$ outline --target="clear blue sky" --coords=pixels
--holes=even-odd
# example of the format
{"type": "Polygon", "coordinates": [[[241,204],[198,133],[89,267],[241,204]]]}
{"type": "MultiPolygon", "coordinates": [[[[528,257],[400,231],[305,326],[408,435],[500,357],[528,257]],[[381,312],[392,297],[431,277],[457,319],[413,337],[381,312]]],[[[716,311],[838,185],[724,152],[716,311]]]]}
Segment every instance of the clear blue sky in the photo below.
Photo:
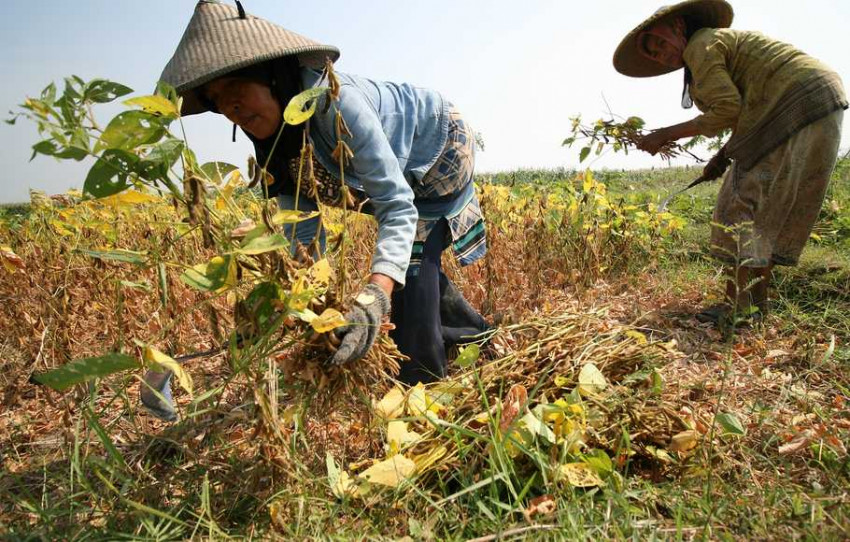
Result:
{"type": "MultiPolygon", "coordinates": [[[[577,166],[577,150],[559,146],[567,134],[570,116],[579,113],[592,120],[605,114],[603,95],[616,114],[642,116],[654,127],[688,119],[695,113],[678,107],[681,74],[641,80],[619,76],[611,65],[611,56],[622,35],[668,0],[599,0],[591,3],[560,0],[434,0],[426,1],[372,0],[359,2],[348,0],[243,0],[246,10],[317,40],[336,45],[343,53],[337,68],[376,79],[405,81],[437,89],[454,102],[485,139],[486,151],[478,156],[479,172],[524,167],[577,166]]],[[[177,44],[195,6],[194,0],[40,0],[33,2],[4,2],[0,28],[4,81],[0,88],[0,110],[4,115],[28,95],[35,95],[48,83],[74,73],[84,78],[104,77],[121,82],[143,94],[150,91],[177,44]]],[[[831,65],[850,84],[850,60],[847,43],[850,2],[843,0],[808,0],[804,3],[769,0],[740,0],[732,3],[736,9],[735,28],[758,30],[794,44],[831,65]]],[[[29,163],[30,147],[37,139],[34,128],[20,122],[15,126],[0,125],[0,202],[26,201],[30,187],[55,192],[81,186],[88,166],[39,157],[29,163]]],[[[186,120],[190,143],[202,159],[226,160],[243,167],[251,148],[241,134],[238,143],[230,143],[231,127],[223,117],[208,114],[186,120]]],[[[633,168],[664,164],[658,159],[634,153],[598,158],[593,167],[633,168]]],[[[850,114],[844,132],[850,130],[850,114]]]]}

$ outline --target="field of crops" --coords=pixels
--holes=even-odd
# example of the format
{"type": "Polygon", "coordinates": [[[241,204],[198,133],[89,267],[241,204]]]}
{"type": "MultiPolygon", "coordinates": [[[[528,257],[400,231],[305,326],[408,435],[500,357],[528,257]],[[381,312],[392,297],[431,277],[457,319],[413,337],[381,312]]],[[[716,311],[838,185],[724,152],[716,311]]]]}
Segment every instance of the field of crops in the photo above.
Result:
{"type": "MultiPolygon", "coordinates": [[[[612,172],[524,171],[478,177],[477,184],[488,227],[488,256],[466,269],[446,259],[447,273],[496,328],[494,335],[454,354],[450,377],[437,384],[402,389],[391,381],[400,357],[386,334],[365,359],[351,367],[329,368],[323,363],[334,348],[330,335],[368,266],[375,236],[374,220],[348,211],[322,210],[330,245],[325,259],[291,255],[281,227],[304,219],[261,199],[239,172],[220,164],[199,165],[180,191],[158,190],[110,173],[86,186],[98,199],[34,194],[30,205],[0,209],[0,354],[3,410],[0,416],[0,537],[39,540],[305,539],[324,538],[383,540],[840,539],[850,537],[850,377],[850,162],[839,164],[817,229],[799,268],[777,271],[773,310],[763,326],[725,333],[693,319],[697,308],[720,297],[719,269],[708,257],[707,235],[716,185],[703,185],[658,213],[659,199],[699,174],[687,169],[612,172]],[[139,407],[140,376],[147,367],[167,367],[177,374],[178,423],[161,422],[139,407]],[[212,353],[177,364],[175,357],[198,352],[212,353]]],[[[142,133],[136,143],[143,156],[120,164],[148,174],[170,147],[142,133]]],[[[169,115],[168,101],[147,101],[139,111],[169,115]]]]}

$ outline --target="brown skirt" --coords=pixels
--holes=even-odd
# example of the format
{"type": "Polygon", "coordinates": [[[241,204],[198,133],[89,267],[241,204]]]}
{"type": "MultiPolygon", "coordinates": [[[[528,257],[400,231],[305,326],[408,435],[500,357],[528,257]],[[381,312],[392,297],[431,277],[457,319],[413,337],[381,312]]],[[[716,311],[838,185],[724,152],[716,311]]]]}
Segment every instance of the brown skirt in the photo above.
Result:
{"type": "Polygon", "coordinates": [[[715,211],[711,238],[713,255],[727,264],[757,268],[771,265],[796,265],[813,228],[823,202],[829,180],[835,166],[841,137],[843,110],[839,110],[805,127],[747,171],[742,171],[734,165],[727,174],[721,187],[715,211]]]}

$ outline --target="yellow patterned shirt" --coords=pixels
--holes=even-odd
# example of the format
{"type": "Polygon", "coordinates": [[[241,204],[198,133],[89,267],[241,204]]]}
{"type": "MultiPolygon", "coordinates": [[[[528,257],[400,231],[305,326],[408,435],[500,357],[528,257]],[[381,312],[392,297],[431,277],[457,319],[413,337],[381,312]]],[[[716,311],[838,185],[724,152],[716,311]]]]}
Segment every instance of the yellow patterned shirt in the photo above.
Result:
{"type": "Polygon", "coordinates": [[[693,76],[690,92],[694,102],[703,114],[696,118],[696,122],[704,135],[711,137],[728,127],[741,134],[746,133],[771,113],[779,100],[795,85],[825,77],[836,79],[842,97],[844,93],[837,75],[825,64],[790,45],[752,31],[704,28],[698,31],[692,36],[684,53],[684,59],[693,76]]]}

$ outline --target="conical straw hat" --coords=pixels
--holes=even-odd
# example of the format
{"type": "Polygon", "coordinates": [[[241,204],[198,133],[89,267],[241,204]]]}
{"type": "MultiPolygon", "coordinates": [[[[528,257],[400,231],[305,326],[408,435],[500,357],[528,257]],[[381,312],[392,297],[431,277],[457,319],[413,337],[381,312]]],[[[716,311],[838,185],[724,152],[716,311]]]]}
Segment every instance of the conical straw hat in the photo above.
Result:
{"type": "Polygon", "coordinates": [[[664,74],[676,70],[655,62],[641,54],[639,39],[640,34],[661,20],[669,17],[684,16],[696,27],[723,28],[731,26],[734,15],[733,7],[724,0],[687,0],[671,6],[665,6],[661,8],[626,35],[619,45],[614,55],[613,62],[616,70],[625,75],[635,77],[650,77],[664,74]]]}
{"type": "Polygon", "coordinates": [[[230,72],[252,65],[290,55],[297,55],[301,64],[308,67],[322,68],[327,58],[335,61],[339,56],[339,49],[319,43],[260,18],[247,14],[242,17],[239,10],[235,7],[212,0],[200,0],[196,6],[194,13],[174,54],[163,71],[160,79],[172,85],[183,98],[182,114],[187,115],[204,112],[207,108],[192,91],[205,83],[230,72]]]}

